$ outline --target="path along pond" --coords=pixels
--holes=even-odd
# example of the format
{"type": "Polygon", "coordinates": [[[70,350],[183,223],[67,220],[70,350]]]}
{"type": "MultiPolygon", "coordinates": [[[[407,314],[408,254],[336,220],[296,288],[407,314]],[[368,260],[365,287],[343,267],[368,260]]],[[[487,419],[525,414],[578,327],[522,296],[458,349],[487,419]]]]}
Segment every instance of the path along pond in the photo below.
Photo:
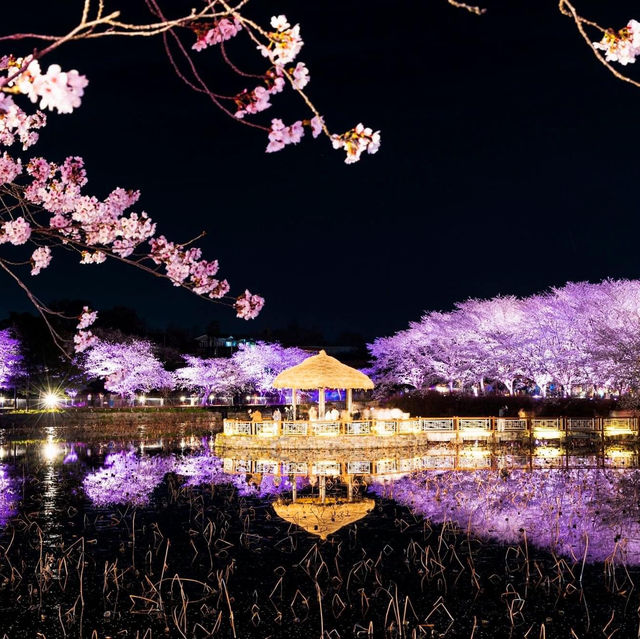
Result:
{"type": "Polygon", "coordinates": [[[241,455],[214,448],[212,438],[187,434],[166,438],[123,435],[113,440],[60,438],[62,432],[50,427],[41,440],[0,439],[0,638],[213,637],[261,638],[479,637],[638,637],[640,596],[640,472],[636,447],[595,445],[572,449],[549,446],[521,449],[516,444],[485,448],[475,445],[338,453],[330,450],[280,456],[254,451],[241,455]]]}

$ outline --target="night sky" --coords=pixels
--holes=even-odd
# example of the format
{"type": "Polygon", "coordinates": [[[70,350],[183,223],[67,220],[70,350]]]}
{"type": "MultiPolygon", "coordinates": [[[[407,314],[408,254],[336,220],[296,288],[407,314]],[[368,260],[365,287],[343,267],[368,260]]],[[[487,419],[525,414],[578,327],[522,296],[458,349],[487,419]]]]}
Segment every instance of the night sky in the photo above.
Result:
{"type": "MultiPolygon", "coordinates": [[[[640,90],[615,79],[594,57],[569,19],[559,14],[555,1],[529,0],[484,3],[489,12],[481,18],[435,0],[343,0],[336,2],[253,0],[247,13],[256,17],[285,12],[291,23],[300,22],[305,45],[299,57],[311,70],[309,93],[333,131],[342,132],[360,122],[382,131],[382,150],[349,167],[326,139],[308,140],[275,154],[265,155],[266,134],[235,123],[173,76],[159,40],[113,39],[68,45],[44,60],[86,73],[90,81],[81,108],[71,115],[52,115],[34,152],[54,158],[82,154],[89,170],[89,190],[103,196],[114,186],[142,189],[140,205],[157,221],[159,232],[184,241],[204,230],[209,234],[198,244],[218,260],[235,293],[248,288],[268,299],[261,318],[250,323],[233,319],[233,312],[118,265],[82,266],[61,259],[31,283],[42,299],[85,298],[96,308],[124,305],[133,307],[153,326],[205,327],[213,319],[234,335],[294,324],[321,330],[329,339],[344,331],[360,332],[368,339],[400,330],[426,310],[449,309],[457,300],[500,294],[526,295],[566,281],[639,276],[637,182],[640,90]]],[[[37,1],[3,16],[1,31],[64,31],[76,24],[82,2],[37,1]]],[[[582,15],[619,28],[635,15],[621,3],[582,2],[582,15]]],[[[210,67],[220,92],[234,93],[243,86],[221,64],[214,47],[195,58],[210,67]]],[[[277,116],[288,122],[308,116],[301,103],[275,95],[272,109],[255,117],[262,124],[277,116]]],[[[229,52],[246,69],[259,72],[265,62],[239,37],[229,52]]],[[[0,302],[0,315],[30,308],[20,291],[7,281],[0,302]]],[[[26,43],[4,51],[26,54],[26,43]]],[[[640,68],[628,71],[640,80],[640,68]]],[[[138,1],[125,0],[129,11],[138,1]]]]}

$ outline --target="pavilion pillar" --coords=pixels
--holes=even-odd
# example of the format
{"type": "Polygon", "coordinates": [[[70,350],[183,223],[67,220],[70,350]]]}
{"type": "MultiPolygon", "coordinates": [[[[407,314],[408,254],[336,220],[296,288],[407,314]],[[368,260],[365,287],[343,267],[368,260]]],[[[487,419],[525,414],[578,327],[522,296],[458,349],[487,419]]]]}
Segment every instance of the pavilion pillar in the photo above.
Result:
{"type": "Polygon", "coordinates": [[[290,475],[290,479],[292,486],[292,501],[296,503],[297,497],[297,486],[296,479],[295,475],[290,475]]]}
{"type": "Polygon", "coordinates": [[[326,479],[325,475],[321,475],[319,478],[319,494],[321,503],[325,503],[326,499],[326,479]]]}
{"type": "Polygon", "coordinates": [[[352,412],[352,390],[353,389],[350,388],[346,389],[346,410],[350,416],[352,412]]]}
{"type": "Polygon", "coordinates": [[[325,391],[324,387],[319,389],[318,408],[318,415],[319,419],[324,419],[325,415],[325,391]]]}
{"type": "Polygon", "coordinates": [[[348,502],[352,502],[353,500],[353,476],[349,475],[347,480],[348,498],[348,502]]]}
{"type": "Polygon", "coordinates": [[[292,390],[292,411],[293,419],[295,422],[296,418],[296,390],[294,387],[292,390]]]}

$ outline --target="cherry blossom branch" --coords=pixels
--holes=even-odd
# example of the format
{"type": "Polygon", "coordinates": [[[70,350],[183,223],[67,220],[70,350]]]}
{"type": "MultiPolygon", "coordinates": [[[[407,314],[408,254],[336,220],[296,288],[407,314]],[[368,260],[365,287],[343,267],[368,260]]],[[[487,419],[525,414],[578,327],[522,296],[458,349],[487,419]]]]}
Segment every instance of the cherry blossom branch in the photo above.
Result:
{"type": "Polygon", "coordinates": [[[0,259],[0,266],[18,285],[25,293],[42,318],[46,325],[48,330],[52,337],[55,345],[62,353],[65,357],[69,357],[68,352],[64,345],[67,341],[62,338],[49,321],[49,316],[58,316],[67,319],[72,319],[50,309],[37,298],[26,285],[7,265],[5,259],[0,259]]]}
{"type": "Polygon", "coordinates": [[[593,43],[591,39],[585,31],[584,25],[590,26],[604,33],[606,38],[607,34],[615,38],[615,35],[609,30],[605,29],[596,23],[581,17],[577,12],[574,6],[567,0],[559,0],[559,11],[564,15],[572,18],[580,34],[593,52],[598,61],[604,66],[619,80],[632,84],[633,86],[640,87],[640,82],[636,81],[622,73],[612,66],[606,58],[600,52],[596,43],[593,43]]]}
{"type": "Polygon", "coordinates": [[[452,5],[452,6],[466,10],[471,13],[478,15],[483,15],[488,11],[484,8],[481,8],[477,6],[470,5],[460,2],[456,0],[447,0],[448,4],[452,5]]]}

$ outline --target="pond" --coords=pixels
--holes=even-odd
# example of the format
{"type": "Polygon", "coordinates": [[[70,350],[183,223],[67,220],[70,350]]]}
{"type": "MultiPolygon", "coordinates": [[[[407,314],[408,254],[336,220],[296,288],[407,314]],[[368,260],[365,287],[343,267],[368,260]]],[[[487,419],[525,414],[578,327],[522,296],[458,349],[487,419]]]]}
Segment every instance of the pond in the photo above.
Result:
{"type": "Polygon", "coordinates": [[[239,455],[215,449],[210,438],[193,437],[60,440],[52,428],[41,441],[0,440],[0,638],[153,637],[321,638],[420,637],[636,637],[639,629],[640,535],[640,474],[635,446],[583,445],[575,450],[546,446],[533,450],[512,445],[484,448],[478,445],[338,454],[331,450],[275,459],[272,453],[239,455]]]}

